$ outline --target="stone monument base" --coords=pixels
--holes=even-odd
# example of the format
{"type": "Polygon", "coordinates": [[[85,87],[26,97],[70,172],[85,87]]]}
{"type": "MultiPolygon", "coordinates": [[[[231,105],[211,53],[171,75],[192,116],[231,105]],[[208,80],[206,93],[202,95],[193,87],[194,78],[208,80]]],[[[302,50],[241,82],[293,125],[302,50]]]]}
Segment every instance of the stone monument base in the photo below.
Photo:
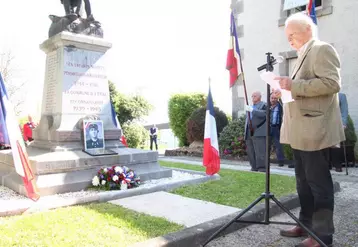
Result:
{"type": "MultiPolygon", "coordinates": [[[[44,150],[32,147],[28,147],[27,150],[38,188],[41,196],[51,195],[60,193],[73,192],[83,190],[91,186],[93,177],[101,167],[106,167],[114,165],[124,165],[134,170],[140,177],[142,181],[153,179],[158,179],[172,176],[172,170],[160,167],[157,161],[158,156],[158,152],[127,148],[113,148],[112,150],[118,153],[117,155],[99,156],[91,156],[81,151],[48,152],[48,150],[44,150]]],[[[23,184],[22,178],[16,173],[13,163],[11,150],[2,150],[0,153],[0,171],[1,185],[5,186],[23,195],[27,195],[23,184]]]]}

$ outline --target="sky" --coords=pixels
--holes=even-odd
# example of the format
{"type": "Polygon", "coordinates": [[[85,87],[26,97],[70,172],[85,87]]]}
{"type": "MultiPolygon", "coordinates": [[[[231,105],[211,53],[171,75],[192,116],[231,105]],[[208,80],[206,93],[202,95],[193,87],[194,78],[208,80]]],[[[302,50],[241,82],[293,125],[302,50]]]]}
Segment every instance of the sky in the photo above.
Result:
{"type": "MultiPolygon", "coordinates": [[[[231,92],[229,88],[229,74],[225,69],[227,49],[229,44],[230,14],[230,0],[175,0],[138,0],[134,1],[114,0],[91,0],[93,16],[101,22],[104,32],[104,39],[112,43],[112,48],[106,53],[108,78],[116,84],[118,90],[129,95],[139,94],[146,98],[155,108],[145,120],[147,124],[168,122],[167,103],[171,95],[175,93],[198,92],[208,94],[208,78],[211,77],[211,88],[214,100],[219,108],[231,115],[231,92]]],[[[27,85],[25,92],[25,101],[23,114],[36,114],[41,101],[44,79],[46,54],[39,49],[39,45],[46,40],[50,23],[48,15],[64,15],[63,7],[58,0],[21,1],[22,6],[18,7],[19,1],[0,0],[0,23],[3,23],[0,44],[0,54],[10,50],[15,57],[13,65],[16,69],[14,80],[25,81],[27,85]]]]}

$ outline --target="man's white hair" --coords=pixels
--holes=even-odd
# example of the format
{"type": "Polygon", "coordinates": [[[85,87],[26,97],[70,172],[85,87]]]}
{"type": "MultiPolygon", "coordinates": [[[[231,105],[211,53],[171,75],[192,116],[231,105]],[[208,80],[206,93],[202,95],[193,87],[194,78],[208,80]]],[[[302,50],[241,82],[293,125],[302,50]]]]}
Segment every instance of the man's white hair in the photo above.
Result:
{"type": "Polygon", "coordinates": [[[317,37],[317,27],[311,18],[311,17],[306,14],[302,12],[297,13],[293,14],[286,19],[285,24],[285,29],[291,23],[300,25],[303,28],[309,26],[311,26],[310,27],[312,31],[312,35],[313,37],[317,37]]]}
{"type": "Polygon", "coordinates": [[[252,93],[252,95],[256,94],[260,97],[262,97],[262,95],[260,91],[256,91],[252,93]]]}

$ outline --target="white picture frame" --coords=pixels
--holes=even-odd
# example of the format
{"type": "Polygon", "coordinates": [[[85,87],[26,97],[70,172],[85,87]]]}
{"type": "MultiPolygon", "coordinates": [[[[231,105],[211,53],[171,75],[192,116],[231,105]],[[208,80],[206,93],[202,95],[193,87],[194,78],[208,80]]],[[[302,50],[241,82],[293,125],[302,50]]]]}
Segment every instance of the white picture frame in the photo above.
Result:
{"type": "Polygon", "coordinates": [[[84,120],[83,123],[84,144],[84,150],[104,150],[105,148],[104,130],[103,125],[103,121],[101,120],[84,120]]]}

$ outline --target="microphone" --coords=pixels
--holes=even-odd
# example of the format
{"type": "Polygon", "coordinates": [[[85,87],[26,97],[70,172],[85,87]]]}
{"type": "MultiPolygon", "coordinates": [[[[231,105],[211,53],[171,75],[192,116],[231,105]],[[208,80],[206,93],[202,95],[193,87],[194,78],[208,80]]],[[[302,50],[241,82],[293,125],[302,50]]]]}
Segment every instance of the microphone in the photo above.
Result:
{"type": "MultiPolygon", "coordinates": [[[[285,60],[284,59],[282,56],[277,56],[276,60],[274,57],[271,57],[270,63],[272,64],[270,65],[273,65],[281,63],[285,60]]],[[[262,65],[256,69],[259,71],[266,69],[267,64],[264,64],[262,65]]]]}

